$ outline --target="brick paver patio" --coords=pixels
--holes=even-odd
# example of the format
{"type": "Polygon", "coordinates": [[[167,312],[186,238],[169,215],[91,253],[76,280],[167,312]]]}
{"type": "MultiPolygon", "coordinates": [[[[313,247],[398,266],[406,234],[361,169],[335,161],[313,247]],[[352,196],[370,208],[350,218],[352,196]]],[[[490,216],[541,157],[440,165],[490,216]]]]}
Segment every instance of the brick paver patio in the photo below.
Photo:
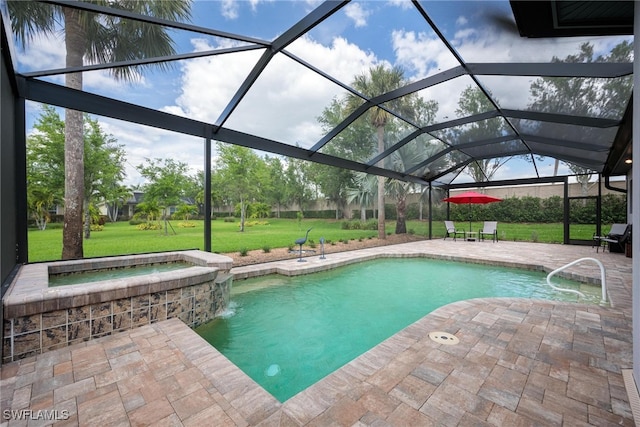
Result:
{"type": "MultiPolygon", "coordinates": [[[[622,373],[632,367],[631,330],[631,261],[622,254],[597,253],[589,247],[508,242],[475,242],[432,240],[331,255],[326,261],[311,256],[305,264],[293,260],[234,269],[241,277],[279,270],[293,275],[301,269],[319,270],[328,262],[345,263],[355,257],[368,258],[382,252],[390,256],[425,256],[554,269],[581,257],[598,258],[606,267],[611,307],[509,298],[476,299],[451,304],[434,311],[284,403],[280,403],[179,320],[171,319],[7,364],[1,367],[1,393],[2,425],[83,425],[260,426],[337,425],[343,426],[564,425],[635,425],[622,373]],[[442,344],[429,339],[429,332],[448,332],[460,339],[457,345],[442,344]]],[[[568,270],[575,276],[597,281],[601,275],[595,264],[581,264],[568,270]]]]}

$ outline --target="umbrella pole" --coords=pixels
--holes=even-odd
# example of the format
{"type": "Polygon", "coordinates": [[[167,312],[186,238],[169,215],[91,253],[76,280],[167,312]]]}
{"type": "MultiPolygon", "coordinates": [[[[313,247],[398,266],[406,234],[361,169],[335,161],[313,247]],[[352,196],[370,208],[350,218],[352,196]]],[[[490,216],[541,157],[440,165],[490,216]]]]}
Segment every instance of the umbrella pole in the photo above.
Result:
{"type": "Polygon", "coordinates": [[[472,218],[471,203],[468,204],[469,208],[469,222],[470,230],[468,231],[472,232],[472,218]]]}

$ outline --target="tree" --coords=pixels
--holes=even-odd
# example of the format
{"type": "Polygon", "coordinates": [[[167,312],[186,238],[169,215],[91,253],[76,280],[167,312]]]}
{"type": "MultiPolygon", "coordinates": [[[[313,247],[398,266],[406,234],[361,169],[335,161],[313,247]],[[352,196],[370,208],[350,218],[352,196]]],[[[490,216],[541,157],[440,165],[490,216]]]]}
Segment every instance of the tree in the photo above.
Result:
{"type": "MultiPolygon", "coordinates": [[[[37,34],[56,35],[63,25],[67,67],[82,67],[84,57],[89,63],[104,63],[164,56],[174,54],[173,42],[162,27],[138,21],[96,14],[73,8],[28,1],[14,1],[7,2],[13,30],[23,47],[37,34]]],[[[63,237],[62,259],[77,259],[83,257],[82,221],[82,209],[84,197],[84,170],[83,113],[68,108],[65,112],[65,209],[63,237]]],[[[190,1],[174,0],[149,0],[143,1],[113,0],[106,3],[111,7],[160,18],[179,21],[190,19],[190,1]]],[[[144,66],[116,67],[110,71],[116,79],[131,80],[136,78],[144,66]]],[[[83,86],[82,73],[65,73],[66,87],[81,90],[83,86]]],[[[167,63],[160,63],[161,68],[167,63]]]]}
{"type": "Polygon", "coordinates": [[[298,207],[300,215],[303,216],[304,206],[312,197],[312,193],[307,171],[308,167],[308,163],[300,159],[290,158],[285,172],[286,180],[286,190],[287,200],[292,204],[296,204],[298,207]]]}
{"type": "MultiPolygon", "coordinates": [[[[368,109],[363,117],[364,121],[357,120],[349,128],[342,140],[338,140],[339,144],[333,148],[338,156],[345,157],[346,150],[344,143],[353,143],[358,148],[358,152],[367,156],[366,158],[355,158],[355,160],[368,161],[375,155],[383,153],[386,148],[385,139],[392,141],[399,141],[408,131],[415,130],[414,126],[390,113],[392,111],[402,117],[424,125],[431,123],[435,116],[438,106],[436,102],[425,100],[413,93],[388,101],[384,106],[376,106],[368,109]],[[370,137],[370,129],[375,130],[375,138],[370,137]],[[369,129],[365,128],[364,124],[369,125],[369,129]]],[[[394,67],[389,69],[382,65],[378,65],[369,69],[367,73],[357,76],[351,85],[354,89],[368,99],[388,93],[405,85],[402,68],[394,67]]],[[[362,98],[350,93],[345,99],[341,111],[335,100],[323,113],[321,123],[330,124],[332,120],[345,117],[359,107],[362,103],[362,98]]],[[[377,192],[378,204],[378,237],[382,239],[386,238],[385,225],[385,178],[379,175],[377,192]]],[[[388,166],[392,159],[388,156],[378,162],[378,166],[383,167],[388,166]]],[[[397,203],[403,202],[398,198],[397,203]]],[[[403,228],[397,225],[397,229],[403,228]]]]}
{"type": "Polygon", "coordinates": [[[27,202],[29,214],[36,222],[39,229],[44,230],[49,219],[49,209],[54,207],[56,203],[61,202],[64,192],[64,123],[56,112],[54,108],[44,105],[34,125],[35,132],[27,138],[26,146],[27,192],[27,202]]]}
{"type": "MultiPolygon", "coordinates": [[[[533,101],[529,104],[529,108],[534,111],[568,114],[589,117],[596,117],[620,119],[626,106],[616,101],[620,99],[626,99],[630,93],[633,81],[631,75],[622,78],[610,79],[543,77],[535,80],[530,87],[530,91],[533,101]]],[[[563,58],[553,57],[551,62],[573,63],[612,62],[616,63],[633,62],[633,44],[627,41],[623,41],[614,47],[608,55],[598,57],[594,59],[594,46],[587,42],[583,43],[577,53],[563,58]]],[[[588,183],[591,177],[591,171],[588,167],[565,161],[569,168],[577,177],[585,194],[588,189],[588,183]]],[[[566,127],[558,126],[553,129],[554,137],[558,139],[575,140],[575,135],[566,127]]],[[[597,141],[599,130],[585,128],[585,133],[581,134],[581,139],[597,141]]],[[[556,159],[554,169],[555,176],[560,160],[556,159]]]]}
{"type": "Polygon", "coordinates": [[[353,187],[354,172],[350,170],[316,163],[311,163],[308,168],[310,177],[319,187],[324,196],[336,205],[335,219],[340,219],[340,211],[344,209],[347,203],[348,189],[353,187]]]}
{"type": "Polygon", "coordinates": [[[223,143],[218,143],[217,149],[219,154],[217,171],[220,176],[224,186],[230,195],[235,198],[240,205],[240,231],[244,233],[246,214],[246,208],[251,199],[259,195],[261,190],[261,185],[260,178],[266,176],[264,162],[250,149],[245,147],[223,143]]]}
{"type": "MultiPolygon", "coordinates": [[[[64,151],[65,141],[65,123],[53,107],[45,105],[34,126],[36,132],[27,138],[27,178],[32,200],[41,202],[45,200],[60,201],[64,193],[65,171],[64,163],[65,159],[64,151]]],[[[88,207],[100,199],[106,200],[106,196],[112,188],[119,186],[124,176],[124,166],[125,156],[122,146],[118,145],[113,137],[104,133],[97,122],[86,115],[83,130],[84,149],[83,174],[85,178],[83,200],[85,216],[85,238],[89,238],[91,221],[88,207]]]]}
{"type": "Polygon", "coordinates": [[[105,200],[114,188],[118,188],[125,175],[124,171],[125,153],[122,145],[117,145],[115,138],[103,132],[97,120],[93,120],[86,115],[85,121],[84,166],[84,198],[83,202],[85,218],[84,225],[84,239],[90,239],[91,214],[89,209],[90,205],[100,199],[105,200]]]}
{"type": "Polygon", "coordinates": [[[113,222],[117,221],[119,209],[123,207],[127,200],[131,197],[133,193],[132,189],[118,183],[115,183],[110,186],[108,184],[102,191],[102,196],[107,208],[107,215],[110,221],[113,222]]]}
{"type": "Polygon", "coordinates": [[[281,159],[277,157],[272,157],[266,156],[265,161],[267,169],[269,175],[270,185],[265,189],[264,193],[265,199],[268,204],[275,205],[276,209],[276,217],[280,218],[281,207],[282,207],[286,200],[286,194],[284,190],[286,187],[286,179],[283,165],[281,159]]]}
{"type": "Polygon", "coordinates": [[[52,195],[46,187],[31,185],[27,190],[27,207],[30,215],[34,220],[38,229],[45,231],[48,222],[50,221],[49,208],[53,207],[54,203],[53,193],[52,195]]]}
{"type": "Polygon", "coordinates": [[[356,203],[360,205],[360,218],[361,222],[366,222],[366,207],[373,207],[373,202],[377,194],[377,184],[375,176],[364,173],[356,173],[354,179],[355,187],[348,189],[347,194],[347,203],[356,203]]]}
{"type": "MultiPolygon", "coordinates": [[[[503,121],[493,120],[492,119],[475,122],[462,130],[456,131],[453,137],[458,143],[462,143],[485,139],[499,135],[503,135],[507,130],[503,121]]],[[[480,89],[468,86],[462,93],[458,103],[458,107],[455,112],[460,117],[470,116],[488,111],[494,110],[494,106],[480,89]]],[[[469,164],[465,170],[465,173],[472,177],[475,182],[482,182],[491,180],[500,167],[508,161],[508,158],[498,158],[493,157],[489,158],[475,160],[469,164]]]]}
{"type": "MultiPolygon", "coordinates": [[[[398,66],[388,70],[384,65],[379,65],[369,69],[368,73],[357,76],[352,84],[353,88],[368,98],[371,98],[391,91],[399,88],[404,85],[403,71],[398,66]]],[[[390,112],[377,106],[368,110],[366,114],[369,122],[376,129],[377,139],[377,153],[382,153],[385,149],[384,135],[385,127],[391,118],[390,112]]],[[[385,178],[379,175],[378,180],[378,239],[386,239],[385,222],[385,178]]],[[[347,102],[351,107],[350,110],[354,110],[362,102],[361,98],[354,95],[349,95],[347,102]]],[[[384,166],[382,159],[380,166],[384,166]]]]}
{"type": "Polygon", "coordinates": [[[144,192],[144,201],[152,205],[157,205],[163,213],[165,235],[168,234],[168,211],[169,207],[181,204],[190,179],[188,175],[188,164],[170,159],[149,159],[145,159],[146,164],[137,166],[137,169],[140,173],[148,182],[143,186],[144,192]]]}
{"type": "Polygon", "coordinates": [[[195,205],[187,204],[186,203],[178,206],[178,207],[174,213],[175,217],[181,218],[186,221],[189,221],[190,217],[195,214],[197,214],[198,210],[196,206],[195,205]]]}

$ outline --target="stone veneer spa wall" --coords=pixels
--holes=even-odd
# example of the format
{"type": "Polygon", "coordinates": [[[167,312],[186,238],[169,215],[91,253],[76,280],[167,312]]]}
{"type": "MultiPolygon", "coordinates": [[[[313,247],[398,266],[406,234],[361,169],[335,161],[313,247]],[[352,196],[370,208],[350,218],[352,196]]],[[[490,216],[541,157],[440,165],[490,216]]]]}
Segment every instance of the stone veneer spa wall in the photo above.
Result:
{"type": "Polygon", "coordinates": [[[215,317],[225,310],[229,300],[233,277],[228,273],[233,263],[231,258],[206,252],[193,250],[162,253],[24,265],[16,276],[3,300],[4,307],[2,357],[4,363],[144,325],[176,317],[192,328],[215,317]],[[163,262],[189,262],[193,267],[160,273],[67,286],[48,287],[48,274],[101,269],[118,268],[163,262]]]}

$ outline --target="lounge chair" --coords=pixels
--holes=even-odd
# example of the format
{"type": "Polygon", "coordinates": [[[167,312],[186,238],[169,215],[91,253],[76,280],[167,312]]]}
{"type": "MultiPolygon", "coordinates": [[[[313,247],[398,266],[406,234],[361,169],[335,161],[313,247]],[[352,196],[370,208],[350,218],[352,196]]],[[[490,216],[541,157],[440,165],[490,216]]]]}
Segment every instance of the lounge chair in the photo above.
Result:
{"type": "Polygon", "coordinates": [[[459,233],[464,239],[465,235],[465,231],[456,229],[456,228],[453,221],[444,221],[446,230],[446,233],[444,239],[446,240],[447,237],[449,237],[453,236],[455,242],[456,238],[456,237],[459,233]]]}
{"type": "Polygon", "coordinates": [[[609,252],[624,252],[624,245],[631,237],[631,224],[613,224],[609,232],[603,236],[597,236],[594,232],[593,238],[594,246],[595,244],[597,253],[601,245],[603,247],[603,253],[608,245],[609,249],[609,252]]]}
{"type": "Polygon", "coordinates": [[[491,235],[493,243],[498,241],[497,226],[497,221],[485,221],[482,229],[479,230],[479,236],[481,240],[484,240],[484,236],[487,235],[491,235]]]}

